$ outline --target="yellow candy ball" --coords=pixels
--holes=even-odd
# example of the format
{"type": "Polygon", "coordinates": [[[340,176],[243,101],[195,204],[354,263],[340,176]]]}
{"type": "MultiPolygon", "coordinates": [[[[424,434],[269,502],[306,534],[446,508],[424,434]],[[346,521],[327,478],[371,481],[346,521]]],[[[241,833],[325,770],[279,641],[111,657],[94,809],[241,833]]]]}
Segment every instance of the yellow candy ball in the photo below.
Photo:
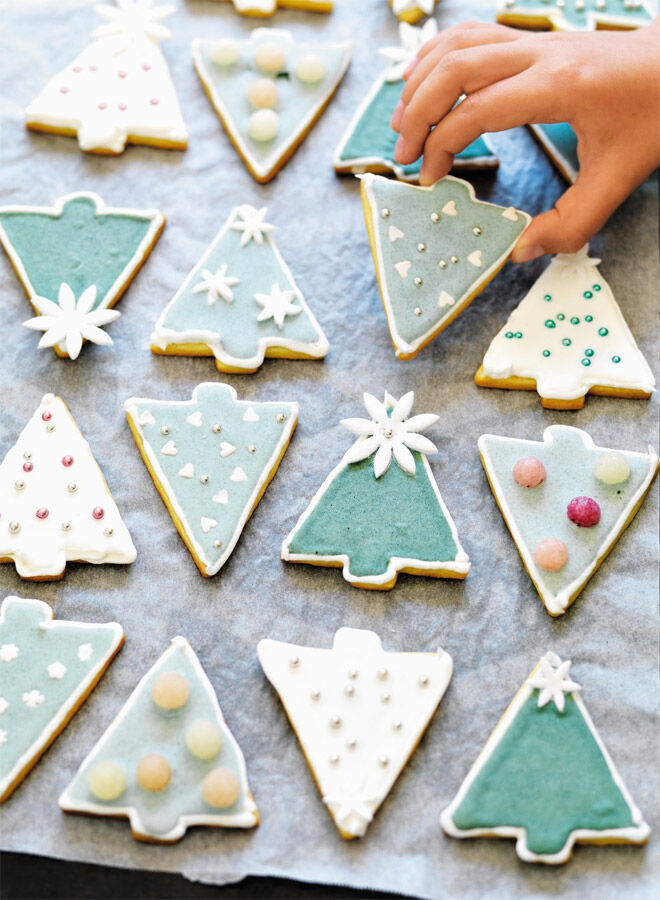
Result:
{"type": "Polygon", "coordinates": [[[211,47],[210,54],[212,61],[217,65],[223,67],[228,67],[233,65],[238,61],[240,54],[239,47],[236,41],[226,38],[215,41],[211,47]]]}
{"type": "Polygon", "coordinates": [[[185,739],[188,749],[192,755],[200,759],[207,760],[214,758],[218,753],[222,743],[220,730],[216,724],[209,720],[200,719],[194,722],[188,727],[185,733],[185,739]]]}
{"type": "Polygon", "coordinates": [[[111,801],[116,799],[124,793],[126,786],[126,778],[122,766],[112,761],[102,761],[92,767],[87,776],[88,787],[95,798],[104,801],[111,801]]]}
{"type": "Polygon", "coordinates": [[[251,115],[248,124],[248,133],[250,138],[256,142],[263,143],[271,141],[276,137],[279,126],[279,117],[277,113],[270,109],[259,109],[251,115]]]}
{"type": "Polygon", "coordinates": [[[250,104],[257,109],[267,108],[271,108],[275,107],[278,101],[278,91],[277,86],[273,80],[269,78],[261,78],[253,81],[248,87],[246,93],[247,98],[250,104]]]}
{"type": "Polygon", "coordinates": [[[630,466],[624,455],[617,451],[608,451],[599,455],[594,465],[594,473],[597,479],[603,483],[610,485],[620,484],[628,480],[630,476],[630,466]]]}
{"type": "Polygon", "coordinates": [[[141,788],[151,791],[160,791],[168,786],[171,776],[171,768],[166,759],[158,754],[151,754],[142,758],[139,762],[137,768],[137,781],[141,788]]]}
{"type": "Polygon", "coordinates": [[[152,688],[152,697],[156,705],[162,709],[167,710],[171,710],[180,708],[187,702],[189,695],[189,686],[185,677],[175,672],[164,672],[154,680],[152,688]]]}
{"type": "Polygon", "coordinates": [[[222,768],[214,768],[204,779],[202,785],[202,797],[207,805],[217,808],[226,808],[231,806],[238,800],[240,793],[240,786],[237,777],[230,770],[222,768]]]}
{"type": "Polygon", "coordinates": [[[286,64],[286,55],[280,44],[275,41],[265,41],[256,48],[254,59],[258,67],[263,71],[270,74],[276,74],[282,71],[286,64]]]}
{"type": "Polygon", "coordinates": [[[306,84],[316,84],[323,80],[326,74],[326,66],[324,61],[320,56],[313,54],[304,54],[299,59],[295,68],[295,76],[302,82],[306,84]]]}

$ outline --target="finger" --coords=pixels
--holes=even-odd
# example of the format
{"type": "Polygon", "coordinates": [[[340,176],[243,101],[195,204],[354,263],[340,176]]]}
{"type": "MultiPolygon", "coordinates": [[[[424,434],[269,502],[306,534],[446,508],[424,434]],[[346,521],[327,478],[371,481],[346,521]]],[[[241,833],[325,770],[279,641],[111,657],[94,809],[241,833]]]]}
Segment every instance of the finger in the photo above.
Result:
{"type": "Polygon", "coordinates": [[[490,85],[505,83],[512,77],[525,70],[532,60],[529,50],[524,49],[511,51],[510,45],[490,46],[462,51],[457,51],[447,55],[422,84],[403,113],[400,124],[400,135],[395,152],[395,157],[401,164],[409,164],[418,158],[431,128],[450,115],[452,109],[462,94],[473,95],[490,85]]]}

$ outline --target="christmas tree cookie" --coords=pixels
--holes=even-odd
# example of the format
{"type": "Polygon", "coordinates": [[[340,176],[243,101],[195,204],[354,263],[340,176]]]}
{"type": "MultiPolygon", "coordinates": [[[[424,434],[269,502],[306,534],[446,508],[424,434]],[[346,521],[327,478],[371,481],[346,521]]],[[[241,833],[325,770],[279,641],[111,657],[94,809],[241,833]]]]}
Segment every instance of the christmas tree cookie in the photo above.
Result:
{"type": "Polygon", "coordinates": [[[516,838],[516,854],[522,861],[558,865],[570,858],[575,843],[591,844],[646,843],[650,830],[628,792],[591,719],[580,694],[581,688],[570,676],[571,663],[550,652],[543,657],[522,686],[494,730],[451,804],[442,812],[441,823],[444,831],[452,837],[463,838],[482,836],[516,838]]]}
{"type": "Polygon", "coordinates": [[[157,210],[138,210],[107,207],[99,196],[90,192],[79,192],[59,198],[54,207],[0,206],[0,241],[27,293],[37,317],[23,323],[30,329],[44,332],[38,347],[53,347],[58,356],[77,359],[84,341],[111,346],[113,339],[100,327],[117,319],[120,313],[111,309],[120,298],[150,253],[164,227],[165,217],[157,210]]]}
{"type": "Polygon", "coordinates": [[[171,355],[214,355],[219,371],[242,373],[256,371],[266,356],[320,359],[328,353],[329,345],[279,252],[271,235],[275,226],[265,221],[266,208],[258,209],[246,204],[233,209],[227,221],[160,317],[151,339],[153,352],[171,355]]]}
{"type": "Polygon", "coordinates": [[[439,420],[437,415],[420,414],[410,417],[415,393],[409,392],[397,402],[386,392],[383,404],[367,392],[363,395],[369,418],[349,418],[340,423],[359,438],[326,479],[282,546],[281,559],[291,562],[305,562],[313,565],[343,567],[343,577],[355,587],[384,590],[393,588],[400,572],[429,576],[464,579],[469,571],[469,559],[459,542],[456,528],[442,498],[425,454],[438,452],[436,446],[421,433],[439,420]]]}
{"type": "Polygon", "coordinates": [[[175,524],[202,575],[211,576],[217,573],[230,556],[245,526],[278,468],[297,423],[298,407],[296,403],[276,402],[244,402],[238,400],[235,390],[226,384],[204,383],[195,388],[189,401],[160,401],[134,397],[124,403],[130,427],[144,461],[175,524]]]}
{"type": "Polygon", "coordinates": [[[556,256],[493,340],[475,377],[476,384],[486,387],[537,390],[544,407],[555,409],[582,409],[587,393],[608,396],[647,399],[655,389],[655,380],[648,364],[638,348],[607,283],[598,270],[599,259],[589,257],[587,244],[579,253],[556,256]]]}
{"type": "Polygon", "coordinates": [[[546,429],[541,442],[485,434],[480,437],[478,444],[482,461],[494,495],[528,572],[548,612],[553,616],[561,615],[575,599],[633,519],[652,483],[658,468],[658,455],[650,446],[647,453],[613,450],[595,445],[587,433],[571,426],[553,425],[546,429]]]}
{"type": "Polygon", "coordinates": [[[364,214],[381,295],[396,356],[405,360],[412,358],[438,335],[471,301],[497,273],[505,263],[531,218],[525,212],[476,200],[471,184],[451,176],[446,176],[431,187],[418,187],[369,173],[360,178],[364,214]]]}
{"type": "Polygon", "coordinates": [[[352,51],[352,42],[329,44],[299,43],[287,30],[256,28],[247,40],[193,40],[192,48],[195,67],[210,100],[237,151],[255,180],[264,183],[272,179],[293,154],[328,104],[349,65],[352,51]]]}
{"type": "Polygon", "coordinates": [[[333,7],[333,0],[225,0],[225,2],[232,2],[237,13],[257,18],[263,18],[271,16],[279,9],[294,9],[312,12],[327,13],[331,12],[333,7]]]}
{"type": "Polygon", "coordinates": [[[15,444],[8,452],[0,466],[0,563],[14,562],[18,575],[26,580],[47,581],[60,579],[64,574],[67,561],[126,564],[135,561],[136,550],[95,458],[64,402],[52,394],[46,394],[15,444]]]}
{"type": "Polygon", "coordinates": [[[98,625],[65,621],[54,621],[53,612],[47,604],[38,600],[9,596],[4,599],[0,608],[0,802],[7,799],[70,720],[91,692],[124,642],[122,627],[116,623],[98,625]]]}
{"type": "Polygon", "coordinates": [[[239,746],[226,724],[211,683],[187,640],[179,635],[139,683],[120,712],[84,761],[76,775],[58,801],[65,812],[128,818],[134,838],[151,842],[172,843],[181,839],[189,826],[205,825],[219,827],[249,828],[259,824],[258,812],[248,786],[245,763],[239,746]]]}
{"type": "Polygon", "coordinates": [[[394,14],[398,17],[400,21],[413,24],[425,16],[433,13],[437,0],[388,0],[394,14]]]}
{"type": "Polygon", "coordinates": [[[259,660],[268,679],[278,693],[317,784],[323,800],[342,837],[349,839],[363,836],[375,814],[417,746],[449,684],[453,668],[452,657],[440,648],[435,652],[391,652],[383,650],[379,636],[371,631],[343,627],[336,632],[332,649],[320,649],[267,639],[260,641],[257,649],[259,660]]]}
{"type": "Polygon", "coordinates": [[[153,0],[117,0],[117,6],[102,4],[94,8],[107,21],[92,32],[93,42],[49,82],[40,94],[25,110],[26,128],[36,131],[77,136],[80,148],[85,151],[107,155],[122,154],[127,143],[142,144],[172,149],[186,149],[187,133],[166,61],[160,49],[160,41],[171,38],[171,33],[161,22],[176,10],[170,5],[153,6],[153,0]]]}
{"type": "Polygon", "coordinates": [[[577,180],[579,169],[579,162],[577,150],[578,143],[576,134],[568,123],[553,123],[551,124],[532,124],[528,126],[536,139],[543,148],[552,162],[566,181],[572,184],[577,180]]]}
{"type": "Polygon", "coordinates": [[[504,24],[533,29],[549,29],[561,31],[593,31],[597,29],[610,29],[621,30],[638,28],[650,23],[655,16],[647,0],[498,0],[497,11],[497,21],[504,24]]]}
{"type": "MultiPolygon", "coordinates": [[[[404,88],[403,73],[425,43],[437,34],[437,22],[430,18],[423,27],[415,27],[402,22],[399,27],[400,46],[383,48],[378,52],[389,61],[389,66],[375,83],[356,113],[335,153],[334,168],[338,173],[393,173],[402,181],[417,182],[422,159],[403,167],[394,160],[394,149],[398,135],[390,128],[390,120],[404,88]]],[[[480,137],[454,157],[454,169],[496,168],[499,162],[485,137],[480,137]]]]}

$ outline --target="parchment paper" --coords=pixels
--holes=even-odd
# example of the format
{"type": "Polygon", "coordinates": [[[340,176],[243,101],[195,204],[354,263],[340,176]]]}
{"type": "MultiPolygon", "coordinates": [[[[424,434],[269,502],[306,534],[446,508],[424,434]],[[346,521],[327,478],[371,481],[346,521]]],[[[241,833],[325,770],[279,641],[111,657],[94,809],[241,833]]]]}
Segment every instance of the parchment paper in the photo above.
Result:
{"type": "MultiPolygon", "coordinates": [[[[622,540],[567,614],[553,621],[545,612],[496,507],[477,456],[476,440],[483,431],[540,439],[544,426],[558,421],[585,427],[600,445],[643,450],[657,439],[658,402],[589,398],[583,412],[544,412],[536,394],[479,389],[471,380],[493,335],[545,266],[545,260],[506,269],[430,347],[407,364],[395,360],[377,290],[355,179],[335,177],[330,156],[355,108],[383,64],[374,51],[397,40],[397,24],[384,0],[339,0],[331,17],[281,12],[271,22],[307,39],[357,38],[354,62],[338,95],[295,157],[269,186],[257,186],[239,162],[193,71],[189,48],[192,37],[247,33],[252,25],[225,3],[183,1],[169,23],[175,39],[164,46],[191,135],[186,153],[130,147],[119,159],[83,155],[73,139],[29,134],[22,125],[22,112],[48,79],[85,46],[98,18],[83,0],[2,3],[2,202],[46,205],[73,189],[95,189],[112,205],[160,207],[170,220],[153,254],[119,305],[123,317],[109,328],[115,343],[110,349],[86,345],[78,361],[58,360],[19,324],[31,314],[23,291],[4,256],[0,260],[2,310],[0,452],[5,455],[46,390],[65,398],[97,457],[139,550],[132,567],[69,565],[65,580],[52,584],[23,584],[10,564],[0,567],[0,592],[45,599],[59,618],[122,622],[127,644],[89,700],[0,812],[1,849],[128,867],[182,872],[187,878],[225,884],[256,873],[438,897],[650,898],[658,878],[659,779],[654,764],[657,687],[657,485],[622,540]],[[149,352],[149,334],[159,314],[236,203],[267,204],[280,247],[332,345],[326,362],[268,361],[256,375],[227,378],[243,398],[298,400],[301,420],[289,451],[228,564],[211,581],[200,578],[134,446],[120,405],[130,395],[184,400],[198,382],[220,378],[211,359],[159,358],[149,352]],[[540,655],[550,648],[572,661],[585,701],[620,772],[655,833],[647,847],[577,848],[572,862],[556,870],[519,863],[511,841],[458,841],[443,837],[438,820],[505,707],[540,655]],[[81,818],[61,813],[55,800],[147,668],[179,633],[189,637],[216,689],[228,723],[242,746],[263,824],[251,832],[195,828],[175,847],[137,844],[125,821],[81,818]],[[285,715],[258,664],[254,646],[264,636],[328,647],[340,625],[373,628],[389,649],[430,650],[441,645],[454,656],[455,676],[425,737],[362,841],[343,842],[326,813],[285,715]],[[352,440],[337,420],[362,413],[361,392],[416,390],[418,411],[437,411],[443,417],[431,434],[441,452],[430,463],[473,565],[465,583],[402,576],[395,591],[381,594],[352,589],[337,571],[282,564],[279,544],[352,440]]],[[[592,246],[643,350],[657,373],[658,209],[656,183],[652,179],[621,207],[592,246]]],[[[564,186],[526,130],[518,129],[492,139],[502,160],[498,175],[472,178],[480,197],[538,213],[552,203],[564,186]]],[[[443,0],[436,13],[443,27],[469,16],[492,20],[494,4],[443,0]]]]}

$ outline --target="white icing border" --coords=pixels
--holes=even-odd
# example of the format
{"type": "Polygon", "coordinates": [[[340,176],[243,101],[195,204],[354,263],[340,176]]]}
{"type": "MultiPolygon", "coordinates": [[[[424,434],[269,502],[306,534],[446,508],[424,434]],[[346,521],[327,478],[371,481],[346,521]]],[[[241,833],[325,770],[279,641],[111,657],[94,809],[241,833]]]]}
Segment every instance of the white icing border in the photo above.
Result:
{"type": "MultiPolygon", "coordinates": [[[[603,756],[612,777],[629,808],[635,827],[599,830],[577,829],[571,831],[563,848],[555,854],[537,854],[529,850],[526,843],[526,831],[525,827],[501,826],[463,830],[454,825],[453,815],[481,771],[499,744],[520,709],[532,693],[534,689],[525,681],[491,734],[450,805],[443,810],[440,820],[443,829],[450,837],[463,838],[490,836],[506,838],[516,838],[516,853],[522,861],[559,865],[570,859],[574,843],[599,843],[605,841],[620,841],[632,843],[645,843],[650,833],[650,829],[628,791],[593,723],[578,691],[570,692],[603,756]]],[[[528,677],[532,677],[540,667],[540,661],[528,677]]]]}
{"type": "Polygon", "coordinates": [[[506,0],[497,0],[496,15],[496,22],[509,25],[516,23],[521,27],[527,27],[520,21],[548,21],[550,29],[562,32],[579,33],[588,33],[598,30],[598,26],[625,31],[635,30],[652,22],[656,14],[646,0],[640,0],[640,8],[645,10],[650,16],[650,20],[642,25],[632,24],[625,16],[611,15],[598,10],[588,10],[585,28],[573,28],[560,9],[550,9],[546,11],[540,4],[536,10],[526,10],[515,6],[511,7],[507,6],[506,0]]]}
{"type": "MultiPolygon", "coordinates": [[[[470,568],[469,558],[461,546],[455,524],[445,504],[425,454],[420,454],[426,474],[442,512],[450,528],[453,539],[458,549],[454,561],[427,561],[401,557],[391,557],[386,571],[380,575],[355,576],[350,571],[350,558],[347,554],[327,555],[310,555],[294,553],[288,548],[299,530],[316,507],[334,479],[349,465],[344,459],[331,471],[302,514],[293,529],[284,540],[281,549],[281,560],[291,562],[304,562],[312,564],[319,564],[340,561],[342,565],[342,572],[344,579],[355,586],[383,585],[398,577],[398,574],[412,568],[416,570],[415,574],[432,573],[440,569],[466,576],[470,568]]],[[[366,435],[355,440],[353,446],[366,440],[366,435]]]]}
{"type": "MultiPolygon", "coordinates": [[[[356,176],[361,180],[368,203],[372,221],[374,266],[377,270],[381,296],[385,309],[388,326],[397,357],[403,356],[407,359],[431,340],[442,328],[442,321],[436,323],[423,334],[411,343],[406,342],[398,332],[389,292],[389,279],[384,266],[380,230],[378,226],[378,206],[373,189],[374,180],[379,178],[391,184],[391,179],[368,173],[356,176]]],[[[493,273],[499,270],[509,257],[514,247],[524,232],[524,228],[505,252],[495,259],[491,265],[483,271],[479,270],[478,276],[472,283],[472,289],[457,299],[453,308],[456,316],[465,308],[466,298],[478,293],[487,284],[493,273]]],[[[453,181],[468,189],[471,202],[504,212],[506,208],[499,205],[479,200],[471,183],[451,175],[446,175],[441,181],[453,181]]],[[[435,185],[426,187],[404,183],[412,191],[432,192],[435,185]]],[[[516,214],[527,222],[526,228],[531,221],[531,216],[525,212],[515,208],[516,214]]]]}
{"type": "MultiPolygon", "coordinates": [[[[0,207],[0,213],[31,213],[60,217],[66,203],[72,200],[83,198],[91,200],[95,206],[95,216],[110,214],[118,214],[126,216],[138,216],[144,219],[151,219],[151,223],[131,258],[110,288],[102,302],[97,305],[94,309],[104,309],[112,307],[125,287],[129,285],[132,278],[146,260],[158,239],[166,221],[164,214],[156,209],[138,209],[107,206],[99,194],[92,191],[76,191],[58,198],[52,207],[44,207],[24,205],[12,205],[0,207]]],[[[28,295],[28,299],[32,303],[33,298],[40,296],[33,286],[21,259],[10,240],[0,220],[0,241],[28,295]]],[[[68,356],[65,344],[55,345],[61,353],[68,356]]],[[[35,306],[35,315],[41,315],[35,306]]],[[[55,302],[55,298],[48,298],[55,302]]]]}
{"type": "Polygon", "coordinates": [[[68,620],[56,620],[54,612],[48,604],[40,600],[9,595],[5,597],[0,606],[0,621],[4,620],[5,606],[12,601],[18,601],[32,605],[41,612],[44,621],[38,627],[42,629],[57,630],[60,625],[75,626],[84,631],[98,628],[100,624],[115,631],[114,638],[110,646],[67,699],[37,738],[26,750],[13,767],[0,781],[0,803],[7,799],[29,773],[31,762],[47,748],[53,734],[64,728],[85,699],[85,695],[90,692],[90,687],[104,670],[120,648],[124,638],[123,628],[117,622],[105,623],[85,623],[68,620]],[[8,787],[21,771],[29,767],[10,791],[4,794],[8,787]]]}
{"type": "Polygon", "coordinates": [[[544,150],[551,162],[567,182],[574,184],[577,179],[579,173],[559,150],[557,146],[543,130],[540,124],[533,124],[529,123],[528,127],[532,132],[535,138],[544,150]]]}
{"type": "MultiPolygon", "coordinates": [[[[281,162],[302,139],[306,132],[316,121],[327,102],[331,98],[341,82],[351,61],[353,45],[352,41],[325,44],[325,49],[344,50],[344,58],[336,78],[324,91],[319,100],[299,124],[297,128],[285,143],[277,145],[277,150],[261,163],[252,153],[249,145],[236,127],[233,116],[229,112],[210,79],[206,77],[206,70],[199,47],[207,40],[194,39],[191,46],[195,69],[213,105],[232,141],[258,178],[268,180],[277,173],[281,162]]],[[[255,37],[258,41],[263,38],[279,40],[294,46],[293,36],[289,30],[269,28],[255,28],[242,44],[252,44],[255,37]]],[[[300,46],[309,46],[302,42],[300,46]]]]}
{"type": "MultiPolygon", "coordinates": [[[[213,565],[209,565],[203,550],[195,538],[187,517],[171,487],[170,480],[163,470],[157,453],[145,437],[139,421],[137,406],[141,403],[157,403],[169,409],[173,404],[194,406],[197,402],[197,391],[209,382],[202,382],[194,388],[190,400],[178,401],[160,401],[147,398],[131,397],[124,402],[124,410],[142,439],[142,446],[138,448],[148,460],[160,485],[167,495],[169,501],[184,529],[197,558],[205,565],[205,571],[208,576],[214,576],[225,563],[233,551],[252,512],[258,496],[289,441],[297,424],[299,408],[297,403],[288,401],[257,401],[263,406],[269,406],[281,411],[282,406],[289,405],[291,414],[282,427],[282,433],[245,506],[230,540],[218,561],[213,565]]],[[[229,385],[225,385],[232,393],[232,401],[240,402],[236,390],[229,385]]]]}
{"type": "Polygon", "coordinates": [[[237,368],[253,371],[262,365],[270,347],[282,348],[316,359],[324,358],[329,351],[330,345],[323,331],[308,305],[289,268],[280,253],[273,238],[269,232],[264,233],[264,240],[273,252],[275,258],[297,299],[319,336],[319,340],[313,343],[287,338],[282,335],[267,336],[259,339],[258,352],[251,358],[234,357],[223,349],[221,335],[217,332],[198,329],[179,331],[164,327],[163,323],[170,309],[187,289],[195,277],[199,277],[198,269],[212,247],[218,243],[236,220],[242,205],[232,208],[228,218],[183,282],[172,299],[166,306],[156,324],[150,339],[152,344],[159,349],[165,350],[169,347],[187,343],[204,343],[212,352],[214,357],[227,367],[237,368]]]}
{"type": "Polygon", "coordinates": [[[208,677],[188,640],[181,636],[175,636],[168,648],[141,679],[120,711],[82,762],[72,781],[59,798],[59,807],[66,812],[76,812],[104,816],[123,816],[129,819],[131,830],[135,834],[162,842],[173,842],[183,837],[188,827],[199,825],[248,828],[258,824],[257,808],[251,796],[248,784],[245,761],[239,745],[225,721],[217,697],[208,677]],[[217,718],[227,729],[222,739],[231,745],[237,760],[239,780],[247,811],[236,814],[211,813],[207,815],[193,814],[179,816],[176,826],[164,835],[152,835],[144,828],[139,812],[135,806],[110,806],[92,802],[76,802],[70,794],[72,787],[89,760],[97,751],[109,736],[120,728],[126,715],[134,700],[141,692],[154,671],[178,649],[183,651],[212,703],[217,718]]]}
{"type": "Polygon", "coordinates": [[[648,475],[622,511],[612,528],[603,538],[593,561],[570,583],[556,595],[542,587],[542,574],[533,557],[533,548],[528,547],[517,525],[506,499],[507,492],[503,487],[492,464],[488,451],[487,440],[507,444],[514,440],[517,446],[529,446],[529,455],[533,455],[536,447],[547,447],[553,443],[555,433],[564,430],[579,435],[586,450],[591,451],[610,452],[611,448],[596,446],[589,434],[573,426],[554,424],[545,428],[542,442],[487,434],[482,435],[478,441],[479,452],[492,489],[503,517],[525,566],[548,612],[554,616],[562,615],[569,606],[573,595],[577,596],[616,542],[637,503],[643,498],[656,475],[658,468],[658,455],[650,444],[646,453],[625,450],[627,455],[646,459],[649,463],[648,475]]]}

